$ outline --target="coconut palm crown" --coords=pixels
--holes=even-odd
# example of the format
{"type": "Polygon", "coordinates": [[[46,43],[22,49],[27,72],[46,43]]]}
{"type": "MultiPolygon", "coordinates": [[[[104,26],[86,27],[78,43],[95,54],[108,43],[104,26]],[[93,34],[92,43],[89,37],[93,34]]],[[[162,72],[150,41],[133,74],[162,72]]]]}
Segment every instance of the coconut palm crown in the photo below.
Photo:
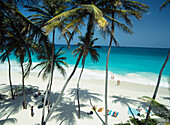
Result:
{"type": "Polygon", "coordinates": [[[90,40],[91,39],[89,43],[86,42],[86,37],[82,36],[79,36],[79,38],[81,42],[80,42],[74,45],[78,46],[80,46],[71,53],[74,53],[74,56],[81,55],[82,53],[82,64],[84,63],[86,58],[88,54],[90,54],[92,62],[96,63],[97,62],[99,61],[100,56],[96,49],[101,49],[101,47],[99,46],[95,46],[94,43],[97,39],[98,41],[98,38],[92,39],[92,34],[91,36],[90,40]]]}
{"type": "MultiPolygon", "coordinates": [[[[38,55],[38,59],[42,61],[41,62],[32,68],[34,69],[39,67],[43,67],[42,68],[39,73],[38,76],[39,77],[42,73],[42,77],[44,80],[48,78],[48,74],[49,74],[52,72],[50,71],[55,69],[55,66],[64,77],[65,77],[66,73],[66,72],[63,66],[69,67],[68,66],[68,64],[63,60],[66,60],[66,57],[61,56],[65,53],[66,53],[65,51],[61,51],[63,48],[64,47],[60,48],[57,52],[54,53],[54,61],[53,68],[52,70],[51,67],[51,56],[49,55],[43,54],[38,55]]],[[[49,50],[49,54],[51,53],[51,50],[49,50]]]]}

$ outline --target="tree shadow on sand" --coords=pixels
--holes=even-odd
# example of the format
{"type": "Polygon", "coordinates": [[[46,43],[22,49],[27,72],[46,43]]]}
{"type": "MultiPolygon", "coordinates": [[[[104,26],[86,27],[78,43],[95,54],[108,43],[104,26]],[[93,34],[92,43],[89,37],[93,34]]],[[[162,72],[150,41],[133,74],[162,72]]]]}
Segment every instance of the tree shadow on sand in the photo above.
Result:
{"type": "Polygon", "coordinates": [[[111,102],[114,103],[112,102],[117,103],[119,103],[117,102],[121,103],[122,106],[128,106],[129,108],[129,104],[136,105],[137,105],[138,101],[139,100],[130,99],[130,97],[126,96],[111,96],[111,98],[115,99],[111,102]]]}
{"type": "MultiPolygon", "coordinates": [[[[10,116],[16,114],[21,110],[22,110],[23,106],[22,101],[23,103],[23,97],[21,96],[17,97],[16,96],[15,100],[9,99],[6,100],[1,103],[0,108],[1,106],[0,113],[0,124],[2,125],[6,123],[7,122],[11,124],[13,124],[17,123],[17,119],[15,118],[9,118],[10,116]],[[1,119],[2,117],[6,117],[5,119],[1,119]]],[[[26,97],[26,101],[27,103],[31,102],[31,95],[27,95],[26,97]]]]}
{"type": "MultiPolygon", "coordinates": [[[[100,94],[88,92],[90,91],[87,89],[79,89],[79,99],[81,102],[85,102],[89,101],[96,102],[101,101],[102,103],[102,100],[98,97],[102,95],[100,94]]],[[[75,88],[69,90],[69,95],[74,98],[74,102],[77,98],[77,89],[75,88]]]]}
{"type": "MultiPolygon", "coordinates": [[[[44,108],[43,107],[43,100],[44,102],[43,97],[44,99],[45,95],[42,91],[41,94],[42,95],[37,96],[39,97],[33,98],[33,105],[40,109],[40,108],[44,108]],[[39,106],[41,107],[39,108],[39,106]]],[[[53,104],[56,100],[58,97],[60,93],[55,92],[57,93],[55,93],[51,92],[50,97],[50,105],[54,105],[53,104]]],[[[60,103],[64,103],[64,98],[63,96],[60,100],[60,103]]],[[[47,95],[47,97],[48,97],[48,96],[47,95]]],[[[48,98],[47,99],[48,101],[48,98]]]]}
{"type": "MultiPolygon", "coordinates": [[[[55,109],[54,114],[51,118],[50,120],[54,120],[55,119],[58,124],[59,122],[59,125],[65,124],[70,125],[75,125],[76,123],[78,113],[77,110],[77,106],[75,102],[76,102],[77,97],[76,90],[77,90],[75,87],[74,89],[70,89],[68,92],[68,95],[70,95],[70,98],[63,97],[63,101],[60,102],[60,106],[59,106],[55,109]]],[[[80,92],[80,96],[79,98],[81,101],[81,103],[84,102],[88,102],[88,100],[90,104],[91,102],[91,100],[95,102],[102,101],[98,96],[100,96],[100,94],[92,93],[90,93],[87,89],[83,90],[80,89],[79,94],[80,92]]],[[[92,116],[87,114],[87,113],[88,112],[84,111],[79,112],[81,113],[81,119],[86,119],[84,118],[91,119],[92,119],[92,116]]],[[[81,108],[85,108],[86,107],[90,105],[82,104],[80,104],[81,108]]]]}
{"type": "MultiPolygon", "coordinates": [[[[15,124],[17,123],[17,119],[15,118],[11,118],[12,115],[17,114],[21,109],[22,111],[23,106],[22,101],[23,103],[23,96],[16,96],[14,100],[13,100],[10,98],[9,98],[5,100],[1,100],[0,103],[0,125],[2,125],[6,123],[15,124]]],[[[26,102],[27,104],[32,101],[31,96],[33,95],[31,94],[27,94],[26,97],[26,102]]],[[[8,92],[9,86],[8,84],[7,86],[3,86],[3,91],[1,92],[8,92]]],[[[36,89],[34,89],[34,91],[39,91],[36,89]]],[[[16,84],[15,87],[17,87],[16,84]]],[[[27,108],[29,108],[28,105],[27,108]]]]}
{"type": "MultiPolygon", "coordinates": [[[[79,89],[79,99],[81,102],[82,103],[88,102],[89,100],[90,107],[94,107],[93,103],[98,103],[99,101],[102,102],[102,101],[99,97],[103,95],[96,93],[92,93],[88,91],[90,90],[86,89],[79,89]]],[[[77,97],[77,89],[75,88],[73,89],[71,89],[69,90],[70,96],[74,98],[74,103],[76,101],[77,97]]],[[[103,124],[104,124],[104,122],[100,116],[96,111],[94,111],[103,124]]],[[[81,118],[83,114],[81,112],[81,118]]],[[[81,104],[80,107],[82,107],[81,104]]],[[[87,115],[87,112],[86,113],[87,115]]]]}
{"type": "Polygon", "coordinates": [[[167,100],[170,100],[170,97],[160,97],[167,100]]]}
{"type": "Polygon", "coordinates": [[[122,106],[126,107],[124,106],[127,106],[133,117],[134,119],[135,117],[131,109],[130,105],[139,106],[142,108],[146,109],[148,105],[146,102],[138,101],[140,100],[131,99],[131,98],[127,96],[121,96],[123,95],[119,96],[111,96],[111,98],[115,99],[111,102],[114,103],[118,103],[119,102],[122,106]]]}
{"type": "MultiPolygon", "coordinates": [[[[63,103],[61,103],[61,105],[55,109],[54,113],[55,115],[52,116],[50,120],[54,120],[55,118],[56,122],[60,122],[59,125],[62,125],[63,123],[67,125],[75,125],[76,123],[77,112],[76,109],[77,105],[75,105],[75,103],[70,100],[72,99],[68,99],[63,103]],[[56,114],[55,113],[56,111],[56,114]]],[[[93,118],[85,113],[87,112],[81,111],[82,117],[80,118],[88,118],[92,119],[93,118]]],[[[87,105],[82,105],[80,106],[84,107],[87,105]]]]}

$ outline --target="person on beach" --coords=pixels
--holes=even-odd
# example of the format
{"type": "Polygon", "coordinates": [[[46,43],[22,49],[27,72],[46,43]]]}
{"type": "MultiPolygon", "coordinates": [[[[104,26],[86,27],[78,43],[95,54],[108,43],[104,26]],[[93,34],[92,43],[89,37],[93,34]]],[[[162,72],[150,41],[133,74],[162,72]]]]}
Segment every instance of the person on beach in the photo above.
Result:
{"type": "Polygon", "coordinates": [[[33,118],[34,115],[33,106],[31,106],[31,115],[33,118]]]}
{"type": "Polygon", "coordinates": [[[92,110],[96,111],[97,107],[97,105],[94,105],[92,108],[92,110]]]}
{"type": "Polygon", "coordinates": [[[35,94],[34,97],[35,98],[39,96],[40,94],[41,96],[41,93],[38,89],[38,93],[35,94]]]}
{"type": "Polygon", "coordinates": [[[114,80],[114,76],[111,76],[111,79],[114,80]]]}
{"type": "Polygon", "coordinates": [[[119,87],[120,83],[120,80],[117,80],[117,84],[119,87]]]}
{"type": "Polygon", "coordinates": [[[136,109],[138,112],[138,114],[136,115],[140,116],[140,113],[142,109],[141,109],[139,105],[137,109],[136,109]]]}
{"type": "Polygon", "coordinates": [[[93,113],[93,111],[91,111],[86,113],[89,115],[92,115],[93,113]]]}

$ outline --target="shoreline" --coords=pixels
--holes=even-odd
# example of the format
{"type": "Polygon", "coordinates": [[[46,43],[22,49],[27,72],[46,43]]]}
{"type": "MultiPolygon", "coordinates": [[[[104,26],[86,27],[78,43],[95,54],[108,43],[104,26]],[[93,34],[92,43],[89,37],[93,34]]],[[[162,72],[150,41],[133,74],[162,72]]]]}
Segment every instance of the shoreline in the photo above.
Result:
{"type": "MultiPolygon", "coordinates": [[[[108,73],[108,80],[111,80],[111,77],[114,76],[114,80],[119,80],[121,81],[133,83],[145,85],[149,85],[155,86],[157,83],[157,81],[159,74],[148,72],[138,72],[132,73],[120,74],[114,73],[110,71],[108,73]]],[[[105,71],[103,70],[92,69],[88,69],[84,68],[84,71],[82,75],[81,79],[85,80],[87,79],[91,80],[96,79],[104,80],[105,78],[105,71]]],[[[163,88],[168,88],[169,86],[168,80],[170,80],[170,77],[166,75],[162,74],[161,82],[160,87],[163,88]]],[[[17,63],[14,63],[11,70],[12,71],[11,73],[13,74],[22,72],[20,70],[20,67],[15,64],[17,63]]],[[[1,68],[6,67],[2,70],[0,70],[0,75],[2,71],[3,72],[8,72],[8,67],[7,63],[5,64],[0,64],[1,68]]],[[[78,79],[79,75],[81,71],[81,68],[77,68],[77,69],[73,77],[73,78],[78,79]]],[[[73,68],[72,64],[70,68],[70,65],[69,68],[66,69],[67,76],[66,78],[68,77],[73,69],[73,68]]],[[[56,76],[59,77],[61,79],[64,77],[57,71],[59,70],[54,70],[55,75],[53,76],[56,77],[56,76]]],[[[40,68],[38,68],[36,69],[31,71],[30,73],[36,75],[40,70],[40,68]]],[[[33,63],[33,65],[37,64],[38,63],[33,63]]]]}

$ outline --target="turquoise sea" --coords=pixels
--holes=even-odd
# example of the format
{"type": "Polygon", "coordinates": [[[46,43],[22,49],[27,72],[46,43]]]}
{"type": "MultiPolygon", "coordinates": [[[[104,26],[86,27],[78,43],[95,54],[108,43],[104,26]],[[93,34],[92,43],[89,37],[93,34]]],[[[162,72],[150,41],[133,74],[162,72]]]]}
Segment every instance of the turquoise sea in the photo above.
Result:
{"type": "MultiPolygon", "coordinates": [[[[115,80],[118,79],[125,81],[140,83],[141,84],[154,85],[156,84],[158,75],[163,64],[166,58],[168,51],[168,49],[155,48],[148,48],[126,47],[112,47],[109,59],[109,78],[113,75],[115,76],[115,80]]],[[[90,56],[87,57],[85,65],[85,69],[83,74],[83,78],[88,79],[92,78],[101,79],[105,79],[105,75],[104,70],[105,72],[106,59],[108,48],[107,46],[102,46],[102,49],[99,49],[98,51],[100,55],[100,61],[97,63],[93,63],[91,60],[90,56]]],[[[66,45],[55,45],[58,49],[63,46],[66,48],[62,49],[68,52],[62,56],[68,57],[66,61],[69,65],[69,67],[73,67],[75,65],[77,57],[74,57],[70,52],[76,48],[76,46],[71,46],[71,51],[67,49],[66,45]]],[[[164,87],[168,87],[168,77],[170,80],[170,60],[169,60],[163,72],[163,76],[161,82],[161,86],[164,87]]],[[[18,71],[20,70],[19,65],[16,61],[15,57],[11,54],[10,59],[12,60],[13,66],[13,71],[18,71]]],[[[0,64],[0,70],[7,70],[7,66],[3,66],[6,64],[0,64]]],[[[36,55],[33,55],[33,60],[34,64],[38,63],[38,60],[36,59],[36,55]]],[[[70,70],[67,70],[67,74],[69,74],[70,70]]],[[[81,68],[81,65],[78,67],[81,68]]],[[[76,73],[79,74],[79,72],[76,73]]]]}

